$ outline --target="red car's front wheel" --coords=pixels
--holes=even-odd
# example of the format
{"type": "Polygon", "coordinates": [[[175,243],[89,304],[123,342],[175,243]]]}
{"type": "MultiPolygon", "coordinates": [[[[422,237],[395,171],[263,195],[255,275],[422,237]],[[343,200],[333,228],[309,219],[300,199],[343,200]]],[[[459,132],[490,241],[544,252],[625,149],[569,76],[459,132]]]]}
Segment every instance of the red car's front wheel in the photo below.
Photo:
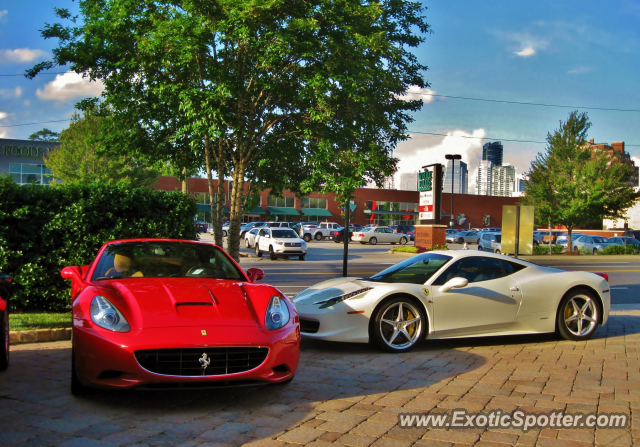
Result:
{"type": "Polygon", "coordinates": [[[9,366],[10,353],[9,340],[10,336],[9,329],[9,313],[8,306],[4,313],[3,321],[0,324],[0,334],[2,334],[3,339],[0,348],[0,370],[4,370],[9,366]]]}

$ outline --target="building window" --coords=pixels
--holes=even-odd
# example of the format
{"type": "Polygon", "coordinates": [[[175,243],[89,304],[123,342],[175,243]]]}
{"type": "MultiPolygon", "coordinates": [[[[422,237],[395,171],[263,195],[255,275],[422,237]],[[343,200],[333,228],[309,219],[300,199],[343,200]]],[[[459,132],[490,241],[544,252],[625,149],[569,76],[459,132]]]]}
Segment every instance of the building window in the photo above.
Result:
{"type": "Polygon", "coordinates": [[[282,197],[268,196],[267,201],[267,206],[278,207],[291,208],[295,208],[295,197],[282,197]]]}
{"type": "Polygon", "coordinates": [[[406,214],[402,214],[402,211],[410,212],[414,213],[418,211],[418,203],[400,202],[372,201],[366,201],[367,210],[371,210],[371,214],[367,216],[367,223],[380,226],[401,225],[413,225],[418,224],[418,215],[406,214]],[[384,211],[385,213],[379,214],[374,211],[384,211]]]}
{"type": "Polygon", "coordinates": [[[30,184],[49,185],[52,180],[51,175],[51,170],[43,164],[30,164],[10,163],[9,170],[12,177],[17,184],[30,184]]]}
{"type": "Polygon", "coordinates": [[[325,198],[305,198],[301,199],[301,208],[327,209],[327,199],[325,198]]]}

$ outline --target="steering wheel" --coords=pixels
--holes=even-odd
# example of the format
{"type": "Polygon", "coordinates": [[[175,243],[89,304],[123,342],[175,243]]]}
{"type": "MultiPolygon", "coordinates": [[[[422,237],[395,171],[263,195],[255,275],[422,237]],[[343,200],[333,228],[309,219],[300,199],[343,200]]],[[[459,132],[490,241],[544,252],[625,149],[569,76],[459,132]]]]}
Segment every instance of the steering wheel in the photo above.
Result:
{"type": "Polygon", "coordinates": [[[221,276],[221,272],[209,265],[196,265],[188,270],[185,276],[221,276]]]}

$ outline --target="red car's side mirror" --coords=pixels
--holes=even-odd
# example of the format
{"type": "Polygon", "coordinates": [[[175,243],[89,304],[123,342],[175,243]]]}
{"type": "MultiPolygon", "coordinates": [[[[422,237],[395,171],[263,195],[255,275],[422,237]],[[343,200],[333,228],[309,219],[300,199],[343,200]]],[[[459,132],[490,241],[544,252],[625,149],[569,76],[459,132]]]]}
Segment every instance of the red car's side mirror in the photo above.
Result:
{"type": "Polygon", "coordinates": [[[80,268],[76,266],[70,266],[62,269],[61,274],[61,276],[65,279],[69,279],[73,281],[82,281],[82,273],[80,268]]]}
{"type": "Polygon", "coordinates": [[[251,282],[255,282],[260,280],[264,278],[265,274],[263,270],[256,268],[250,268],[246,272],[251,282]]]}

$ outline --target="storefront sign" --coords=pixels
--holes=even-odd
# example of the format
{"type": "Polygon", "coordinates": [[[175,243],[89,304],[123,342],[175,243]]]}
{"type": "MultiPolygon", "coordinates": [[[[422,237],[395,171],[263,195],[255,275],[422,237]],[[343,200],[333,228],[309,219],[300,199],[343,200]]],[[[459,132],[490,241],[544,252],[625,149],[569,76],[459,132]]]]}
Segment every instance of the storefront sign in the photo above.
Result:
{"type": "Polygon", "coordinates": [[[419,202],[419,220],[423,223],[438,223],[440,218],[440,202],[442,183],[442,167],[439,163],[434,165],[424,166],[422,171],[418,172],[418,190],[420,195],[419,202]]]}
{"type": "Polygon", "coordinates": [[[16,156],[36,158],[42,158],[49,154],[48,153],[49,149],[45,147],[37,147],[15,146],[4,145],[0,150],[0,156],[16,156]]]}

